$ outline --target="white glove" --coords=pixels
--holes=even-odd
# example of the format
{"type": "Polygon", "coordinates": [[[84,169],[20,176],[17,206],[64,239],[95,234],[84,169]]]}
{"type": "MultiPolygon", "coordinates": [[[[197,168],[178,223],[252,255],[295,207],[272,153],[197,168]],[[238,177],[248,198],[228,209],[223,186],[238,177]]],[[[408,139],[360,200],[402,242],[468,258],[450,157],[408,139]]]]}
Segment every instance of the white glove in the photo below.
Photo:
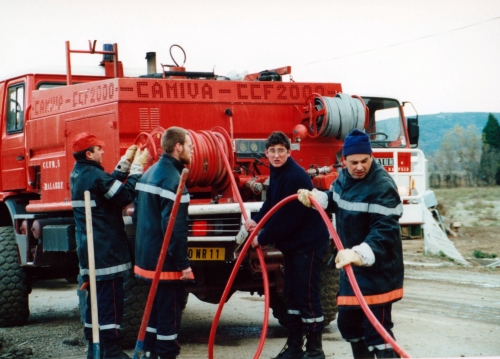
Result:
{"type": "Polygon", "coordinates": [[[311,191],[310,191],[306,189],[299,189],[297,193],[298,193],[298,200],[307,207],[311,207],[312,205],[309,199],[309,196],[313,197],[316,201],[318,198],[317,191],[318,190],[314,189],[311,191]]]}
{"type": "Polygon", "coordinates": [[[338,269],[342,268],[347,265],[352,263],[353,264],[357,266],[359,266],[363,265],[363,261],[361,257],[358,253],[351,249],[346,249],[339,251],[335,259],[336,267],[338,269]]]}
{"type": "Polygon", "coordinates": [[[142,174],[144,169],[144,167],[147,163],[149,156],[149,151],[145,147],[142,151],[139,149],[135,152],[135,156],[131,167],[130,173],[131,175],[138,174],[142,174]]]}
{"type": "Polygon", "coordinates": [[[115,170],[125,173],[129,172],[130,166],[130,164],[134,158],[137,149],[137,145],[132,145],[132,146],[128,148],[126,152],[121,158],[117,165],[116,164],[115,170]]]}
{"type": "Polygon", "coordinates": [[[125,159],[130,163],[132,163],[132,162],[135,157],[136,152],[138,148],[136,145],[131,145],[127,150],[124,155],[125,159]]]}

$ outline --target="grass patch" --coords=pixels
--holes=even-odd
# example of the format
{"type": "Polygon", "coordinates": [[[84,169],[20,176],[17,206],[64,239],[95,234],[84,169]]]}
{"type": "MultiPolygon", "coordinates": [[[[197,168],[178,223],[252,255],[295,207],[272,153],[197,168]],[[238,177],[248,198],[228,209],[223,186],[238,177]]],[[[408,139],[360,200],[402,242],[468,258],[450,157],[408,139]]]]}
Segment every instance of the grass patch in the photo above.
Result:
{"type": "Polygon", "coordinates": [[[483,252],[480,250],[474,250],[473,255],[473,257],[478,258],[497,258],[497,254],[493,253],[487,253],[483,252]]]}

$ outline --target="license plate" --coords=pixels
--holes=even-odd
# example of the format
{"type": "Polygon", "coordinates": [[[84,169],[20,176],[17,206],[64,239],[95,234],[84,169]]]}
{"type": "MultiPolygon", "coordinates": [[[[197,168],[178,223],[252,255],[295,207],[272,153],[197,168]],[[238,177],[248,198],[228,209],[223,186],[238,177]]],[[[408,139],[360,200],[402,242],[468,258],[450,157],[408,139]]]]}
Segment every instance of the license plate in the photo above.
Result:
{"type": "Polygon", "coordinates": [[[221,261],[225,260],[225,248],[201,247],[189,247],[188,252],[189,260],[213,261],[221,261]]]}

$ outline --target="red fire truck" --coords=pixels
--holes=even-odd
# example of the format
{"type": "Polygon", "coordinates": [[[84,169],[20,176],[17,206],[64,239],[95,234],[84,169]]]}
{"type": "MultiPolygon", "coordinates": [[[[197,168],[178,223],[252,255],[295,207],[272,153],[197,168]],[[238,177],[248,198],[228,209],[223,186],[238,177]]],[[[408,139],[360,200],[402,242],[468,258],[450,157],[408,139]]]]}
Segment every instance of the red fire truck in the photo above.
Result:
{"type": "MultiPolygon", "coordinates": [[[[182,65],[163,66],[158,72],[154,53],[147,53],[147,70],[142,76],[128,77],[119,59],[117,44],[105,45],[103,50],[97,50],[95,42],[89,42],[89,50],[73,50],[66,42],[67,74],[39,73],[23,74],[0,82],[0,167],[0,327],[27,323],[29,315],[28,299],[32,282],[43,279],[62,278],[76,282],[78,267],[69,184],[69,176],[74,164],[70,140],[79,132],[90,131],[106,141],[106,150],[103,165],[109,172],[132,143],[149,149],[151,165],[161,154],[160,140],[163,130],[173,125],[188,128],[196,146],[188,183],[191,199],[190,208],[189,254],[197,282],[188,289],[202,301],[218,303],[241,247],[240,230],[243,216],[230,186],[229,173],[233,172],[248,215],[258,211],[265,197],[270,165],[264,154],[266,137],[273,131],[280,130],[287,134],[292,142],[292,156],[310,175],[317,189],[326,190],[337,177],[342,141],[350,130],[358,128],[370,134],[376,158],[395,178],[405,205],[401,225],[415,233],[422,222],[421,202],[430,207],[435,200],[426,185],[425,157],[416,147],[418,140],[418,118],[404,118],[404,104],[395,99],[344,94],[340,83],[295,82],[290,78],[291,67],[267,70],[233,79],[210,72],[190,72],[182,65]],[[71,56],[74,52],[104,55],[96,75],[72,75],[71,56]],[[224,168],[222,156],[227,156],[232,168],[224,168]],[[224,154],[220,152],[214,138],[222,145],[224,154]]],[[[134,343],[147,291],[131,277],[126,281],[125,345],[134,343]]],[[[283,279],[281,252],[268,247],[264,252],[270,283],[270,300],[274,315],[282,322],[286,314],[282,299],[283,279]]],[[[233,289],[262,294],[261,268],[255,255],[250,252],[239,270],[233,289]]],[[[322,281],[322,298],[327,323],[335,318],[336,272],[325,265],[322,281]]],[[[132,247],[134,234],[128,207],[123,212],[132,247]]]]}

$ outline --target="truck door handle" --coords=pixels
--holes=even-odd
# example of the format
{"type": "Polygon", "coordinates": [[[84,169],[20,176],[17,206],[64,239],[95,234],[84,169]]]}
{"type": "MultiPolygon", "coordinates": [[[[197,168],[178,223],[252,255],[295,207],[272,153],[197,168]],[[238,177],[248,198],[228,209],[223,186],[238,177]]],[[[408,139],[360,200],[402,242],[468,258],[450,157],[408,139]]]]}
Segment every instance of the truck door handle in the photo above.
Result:
{"type": "Polygon", "coordinates": [[[21,161],[24,160],[24,156],[20,155],[22,156],[18,156],[16,159],[17,161],[21,161]]]}

